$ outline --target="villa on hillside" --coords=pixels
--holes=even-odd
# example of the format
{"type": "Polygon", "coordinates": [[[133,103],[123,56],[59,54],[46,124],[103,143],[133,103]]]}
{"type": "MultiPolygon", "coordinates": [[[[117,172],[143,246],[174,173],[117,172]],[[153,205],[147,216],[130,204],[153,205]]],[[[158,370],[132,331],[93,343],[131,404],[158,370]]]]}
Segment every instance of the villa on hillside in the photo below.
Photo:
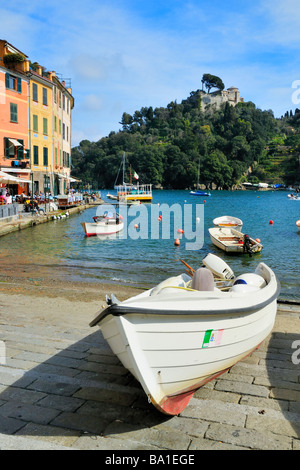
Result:
{"type": "Polygon", "coordinates": [[[203,91],[199,91],[204,109],[209,105],[213,105],[217,108],[219,108],[221,104],[227,102],[234,106],[240,102],[244,102],[244,100],[241,96],[238,88],[232,86],[226,90],[218,91],[208,94],[203,91]]]}

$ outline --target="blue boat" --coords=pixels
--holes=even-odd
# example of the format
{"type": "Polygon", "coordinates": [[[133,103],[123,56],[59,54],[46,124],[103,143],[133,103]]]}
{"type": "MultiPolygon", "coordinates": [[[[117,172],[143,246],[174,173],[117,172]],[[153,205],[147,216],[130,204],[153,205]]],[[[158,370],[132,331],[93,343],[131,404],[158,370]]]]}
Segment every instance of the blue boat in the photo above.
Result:
{"type": "MultiPolygon", "coordinates": [[[[198,189],[195,191],[190,191],[190,195],[197,196],[211,196],[211,193],[209,192],[202,191],[198,189]]],[[[197,189],[199,187],[199,183],[200,167],[200,158],[199,160],[198,169],[197,186],[196,185],[197,189]]]]}
{"type": "Polygon", "coordinates": [[[195,191],[191,191],[190,194],[196,196],[211,196],[211,193],[204,192],[204,191],[197,190],[195,191]]]}

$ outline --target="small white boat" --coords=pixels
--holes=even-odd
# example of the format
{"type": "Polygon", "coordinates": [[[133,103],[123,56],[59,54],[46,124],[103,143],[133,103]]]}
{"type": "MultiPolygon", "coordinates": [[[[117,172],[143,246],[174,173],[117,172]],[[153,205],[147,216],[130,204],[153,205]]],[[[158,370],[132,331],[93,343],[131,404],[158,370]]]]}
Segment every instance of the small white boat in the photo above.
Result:
{"type": "Polygon", "coordinates": [[[287,197],[291,200],[298,200],[299,202],[300,198],[300,197],[298,193],[295,194],[291,193],[293,194],[288,194],[287,197]]]}
{"type": "MultiPolygon", "coordinates": [[[[254,273],[249,273],[230,281],[232,286],[225,291],[217,288],[212,271],[205,266],[194,272],[192,280],[186,273],[166,280],[155,287],[120,303],[113,295],[107,299],[108,307],[97,315],[89,326],[98,325],[112,350],[123,364],[141,384],[148,399],[159,411],[171,415],[177,415],[186,407],[190,399],[198,388],[226,371],[257,348],[272,330],[276,316],[279,285],[275,275],[267,265],[260,263],[254,273]]],[[[222,279],[223,266],[219,271],[222,279]]],[[[220,263],[227,264],[216,257],[220,263]]]]}
{"type": "Polygon", "coordinates": [[[235,217],[229,216],[223,216],[213,219],[213,223],[215,227],[230,227],[240,231],[243,225],[243,223],[241,219],[235,217]]]}
{"type": "Polygon", "coordinates": [[[212,243],[216,246],[224,251],[232,253],[248,253],[250,254],[259,252],[262,250],[263,246],[258,239],[253,239],[248,235],[243,233],[238,230],[232,228],[226,227],[214,227],[208,229],[212,243]]]}
{"type": "Polygon", "coordinates": [[[108,197],[107,198],[115,200],[117,200],[117,196],[115,195],[113,195],[109,193],[108,192],[106,196],[108,197]]]}
{"type": "Polygon", "coordinates": [[[82,222],[81,224],[87,237],[101,235],[111,235],[120,232],[124,227],[124,223],[120,219],[118,215],[107,214],[102,216],[97,217],[97,216],[93,217],[94,221],[93,223],[86,222],[82,222]]]}

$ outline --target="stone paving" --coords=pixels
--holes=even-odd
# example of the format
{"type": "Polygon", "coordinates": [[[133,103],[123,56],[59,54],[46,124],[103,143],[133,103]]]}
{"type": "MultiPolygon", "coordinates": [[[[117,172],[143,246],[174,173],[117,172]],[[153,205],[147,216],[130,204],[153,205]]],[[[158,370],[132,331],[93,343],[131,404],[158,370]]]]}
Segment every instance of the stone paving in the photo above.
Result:
{"type": "Polygon", "coordinates": [[[38,449],[93,450],[159,450],[195,452],[199,450],[300,450],[300,363],[300,306],[280,304],[275,326],[272,333],[252,355],[236,365],[228,372],[197,391],[187,407],[179,416],[169,417],[160,413],[149,403],[141,387],[119,362],[103,339],[99,329],[92,329],[88,325],[97,310],[94,302],[79,305],[62,299],[39,299],[41,314],[32,313],[30,307],[23,303],[22,296],[14,296],[14,308],[10,307],[9,296],[0,295],[0,339],[5,350],[5,359],[0,366],[0,450],[38,449]],[[52,301],[58,305],[62,315],[51,317],[52,301]]]}

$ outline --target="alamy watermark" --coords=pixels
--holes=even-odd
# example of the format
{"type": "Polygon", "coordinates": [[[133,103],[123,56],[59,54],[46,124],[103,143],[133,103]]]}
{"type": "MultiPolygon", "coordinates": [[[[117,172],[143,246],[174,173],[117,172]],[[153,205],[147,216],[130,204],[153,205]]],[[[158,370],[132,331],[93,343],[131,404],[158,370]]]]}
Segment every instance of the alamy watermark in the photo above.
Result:
{"type": "Polygon", "coordinates": [[[117,214],[117,218],[124,224],[123,229],[114,236],[122,239],[147,239],[152,240],[167,239],[171,240],[182,239],[186,250],[198,250],[202,248],[204,243],[204,204],[182,204],[176,203],[171,205],[163,203],[158,205],[154,204],[121,205],[105,204],[98,206],[97,211],[97,217],[101,217],[108,214],[117,214]]]}
{"type": "Polygon", "coordinates": [[[292,363],[295,365],[299,365],[300,363],[300,340],[294,340],[292,344],[292,349],[296,349],[295,350],[292,355],[292,363]]]}
{"type": "Polygon", "coordinates": [[[0,340],[0,365],[5,365],[6,363],[6,347],[5,342],[0,340]]]}
{"type": "Polygon", "coordinates": [[[292,84],[292,88],[296,89],[295,90],[292,94],[292,103],[296,105],[300,104],[300,80],[294,80],[292,84]]]}

